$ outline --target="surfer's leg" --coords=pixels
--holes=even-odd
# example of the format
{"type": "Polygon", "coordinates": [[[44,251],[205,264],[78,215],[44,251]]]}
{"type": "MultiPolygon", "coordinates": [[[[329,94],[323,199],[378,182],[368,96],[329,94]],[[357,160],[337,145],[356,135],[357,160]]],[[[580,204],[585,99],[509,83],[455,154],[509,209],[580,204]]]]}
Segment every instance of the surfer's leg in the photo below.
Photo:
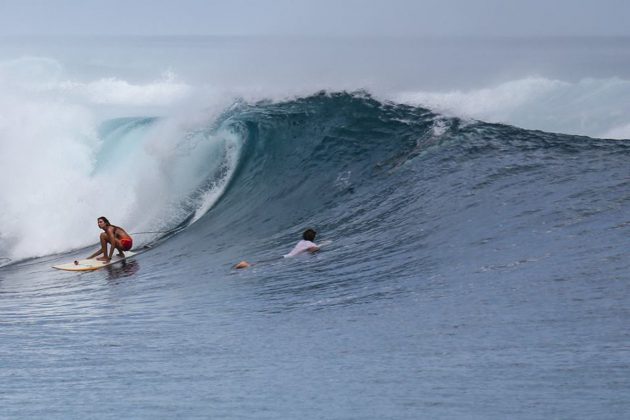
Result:
{"type": "Polygon", "coordinates": [[[118,256],[125,257],[123,247],[120,241],[120,240],[117,239],[116,242],[116,249],[118,252],[118,256]]]}
{"type": "Polygon", "coordinates": [[[96,259],[98,260],[105,260],[108,254],[107,251],[108,235],[104,232],[100,234],[101,250],[103,257],[100,257],[96,259]]]}

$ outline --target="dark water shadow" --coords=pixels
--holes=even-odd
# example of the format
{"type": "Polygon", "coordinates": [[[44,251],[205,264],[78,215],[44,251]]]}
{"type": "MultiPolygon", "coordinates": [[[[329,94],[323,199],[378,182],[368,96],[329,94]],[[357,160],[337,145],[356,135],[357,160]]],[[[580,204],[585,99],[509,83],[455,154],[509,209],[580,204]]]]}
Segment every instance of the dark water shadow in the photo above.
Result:
{"type": "Polygon", "coordinates": [[[127,277],[131,277],[138,273],[140,269],[140,265],[137,260],[133,259],[129,260],[126,260],[119,264],[111,265],[104,268],[107,272],[107,280],[116,283],[127,277]]]}

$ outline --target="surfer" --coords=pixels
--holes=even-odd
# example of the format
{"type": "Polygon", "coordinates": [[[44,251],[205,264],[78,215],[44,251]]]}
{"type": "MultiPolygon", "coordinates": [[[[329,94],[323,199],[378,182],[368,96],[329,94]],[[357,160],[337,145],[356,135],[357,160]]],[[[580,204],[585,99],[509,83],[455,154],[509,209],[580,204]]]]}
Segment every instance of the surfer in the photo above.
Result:
{"type": "MultiPolygon", "coordinates": [[[[317,234],[315,230],[311,229],[307,229],[303,234],[303,239],[298,242],[292,250],[288,254],[284,255],[284,258],[288,258],[296,256],[301,254],[305,252],[313,253],[318,252],[320,248],[317,244],[313,242],[317,234]]],[[[252,265],[246,261],[242,261],[233,266],[234,269],[241,269],[250,267],[252,265]]]]}
{"type": "Polygon", "coordinates": [[[303,234],[303,239],[298,242],[292,250],[292,251],[285,255],[284,256],[285,258],[289,257],[293,257],[306,252],[313,253],[319,251],[319,246],[313,242],[317,233],[312,229],[307,229],[303,234]]]}
{"type": "Polygon", "coordinates": [[[97,258],[97,260],[106,261],[110,261],[114,253],[114,249],[118,250],[120,256],[124,257],[124,251],[129,251],[132,247],[133,244],[132,239],[126,231],[120,227],[111,224],[106,217],[101,216],[97,219],[98,227],[104,231],[100,236],[101,249],[97,251],[87,258],[90,259],[100,254],[104,256],[97,258]],[[107,245],[111,244],[109,255],[107,251],[107,245]]]}

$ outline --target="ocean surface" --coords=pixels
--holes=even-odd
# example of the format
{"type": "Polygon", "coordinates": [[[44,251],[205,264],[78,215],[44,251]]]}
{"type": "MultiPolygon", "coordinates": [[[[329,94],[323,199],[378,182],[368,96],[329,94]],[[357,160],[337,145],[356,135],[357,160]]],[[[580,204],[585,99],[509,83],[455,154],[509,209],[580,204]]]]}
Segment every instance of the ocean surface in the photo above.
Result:
{"type": "Polygon", "coordinates": [[[630,415],[630,40],[624,38],[429,40],[345,40],[218,38],[117,38],[100,39],[0,39],[0,418],[479,419],[624,419],[630,415]],[[50,266],[86,256],[97,249],[99,215],[131,232],[138,255],[122,264],[87,273],[58,272],[50,266]],[[319,232],[315,242],[330,241],[319,253],[283,259],[308,227],[319,232]],[[241,259],[255,264],[247,270],[231,269],[241,259]]]}

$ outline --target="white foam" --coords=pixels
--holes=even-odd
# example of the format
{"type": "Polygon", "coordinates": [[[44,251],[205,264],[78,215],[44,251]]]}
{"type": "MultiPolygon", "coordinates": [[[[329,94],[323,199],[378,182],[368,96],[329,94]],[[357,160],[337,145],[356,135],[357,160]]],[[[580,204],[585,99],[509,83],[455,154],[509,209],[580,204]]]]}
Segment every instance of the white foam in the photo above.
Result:
{"type": "Polygon", "coordinates": [[[614,127],[607,131],[602,134],[602,137],[606,138],[615,139],[630,139],[630,123],[626,124],[620,126],[614,127]]]}
{"type": "Polygon", "coordinates": [[[494,86],[466,91],[457,90],[442,92],[419,91],[415,92],[405,92],[394,95],[394,100],[405,103],[424,106],[445,114],[494,122],[505,123],[525,128],[596,137],[628,138],[626,128],[630,122],[630,115],[627,111],[630,94],[630,81],[617,78],[603,79],[584,79],[577,82],[569,82],[538,77],[531,77],[504,83],[494,86]]]}
{"type": "Polygon", "coordinates": [[[216,202],[223,194],[237,167],[238,161],[240,154],[242,144],[239,139],[234,134],[225,132],[221,134],[226,138],[224,145],[225,157],[221,165],[221,169],[222,173],[220,177],[216,179],[210,187],[206,189],[199,199],[199,203],[196,210],[191,223],[193,223],[200,219],[216,202]]]}
{"type": "Polygon", "coordinates": [[[172,105],[188,97],[191,91],[191,87],[184,83],[178,82],[172,72],[166,72],[161,79],[145,84],[133,84],[115,77],[104,78],[86,83],[65,81],[47,87],[52,90],[56,89],[79,95],[89,102],[96,104],[132,106],[161,106],[172,105]]]}
{"type": "Polygon", "coordinates": [[[187,88],[171,75],[163,82],[133,85],[124,81],[111,82],[100,80],[69,83],[60,65],[53,60],[29,58],[0,63],[0,199],[0,256],[15,260],[65,251],[96,243],[98,239],[97,217],[103,215],[132,232],[145,228],[163,227],[180,222],[196,211],[195,220],[208,210],[221,194],[234,170],[240,149],[237,138],[224,133],[214,135],[203,131],[215,117],[208,109],[196,113],[182,112],[149,125],[142,125],[126,133],[116,133],[116,140],[98,138],[99,117],[92,105],[109,101],[120,105],[119,112],[132,114],[136,105],[161,103],[166,106],[184,97],[187,88]],[[200,185],[222,165],[224,176],[199,192],[200,185]],[[107,93],[108,88],[118,89],[118,93],[107,93]]]}

